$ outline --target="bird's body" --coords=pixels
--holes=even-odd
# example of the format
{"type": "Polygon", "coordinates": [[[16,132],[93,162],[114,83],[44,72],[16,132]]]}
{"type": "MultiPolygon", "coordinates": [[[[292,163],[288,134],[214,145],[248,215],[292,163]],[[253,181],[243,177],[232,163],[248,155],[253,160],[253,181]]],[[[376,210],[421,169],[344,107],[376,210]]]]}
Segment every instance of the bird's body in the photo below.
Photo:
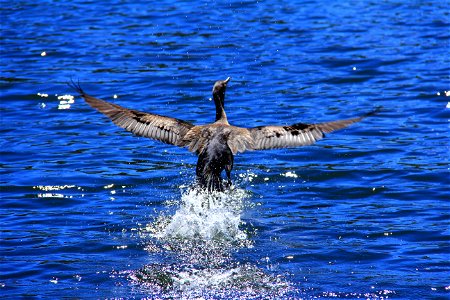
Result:
{"type": "Polygon", "coordinates": [[[223,191],[221,174],[225,169],[229,185],[231,185],[231,171],[233,167],[234,159],[233,154],[227,142],[229,128],[225,125],[214,126],[214,133],[210,140],[209,139],[199,154],[196,169],[196,173],[199,185],[206,188],[209,191],[223,191]]]}
{"type": "Polygon", "coordinates": [[[231,171],[233,167],[235,153],[244,151],[293,147],[309,145],[324,137],[325,133],[341,129],[361,120],[364,116],[344,120],[315,124],[298,123],[288,126],[262,126],[247,128],[232,126],[228,122],[224,107],[225,91],[230,78],[225,80],[217,81],[213,88],[213,97],[216,109],[215,123],[197,126],[189,122],[174,118],[128,109],[106,101],[92,97],[84,92],[79,85],[72,82],[71,86],[76,89],[89,105],[106,115],[118,126],[137,135],[153,139],[177,146],[187,148],[198,155],[196,170],[198,184],[207,191],[224,191],[221,174],[225,169],[228,184],[231,184],[231,171]]]}

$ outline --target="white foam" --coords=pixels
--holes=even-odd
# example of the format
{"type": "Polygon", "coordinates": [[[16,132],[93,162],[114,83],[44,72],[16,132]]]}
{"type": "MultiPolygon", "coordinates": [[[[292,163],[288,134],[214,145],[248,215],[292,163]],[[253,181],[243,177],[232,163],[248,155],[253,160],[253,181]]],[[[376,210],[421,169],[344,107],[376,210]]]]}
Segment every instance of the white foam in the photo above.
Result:
{"type": "Polygon", "coordinates": [[[288,284],[279,278],[273,277],[264,273],[257,267],[250,265],[242,265],[244,266],[233,267],[226,269],[216,269],[212,268],[202,269],[191,269],[177,272],[176,276],[172,276],[174,287],[176,290],[185,291],[213,290],[228,289],[232,287],[249,292],[262,292],[262,290],[277,290],[282,291],[282,289],[288,288],[288,284]]]}
{"type": "Polygon", "coordinates": [[[133,285],[137,287],[142,292],[149,294],[159,295],[163,291],[167,298],[176,299],[215,299],[220,298],[226,299],[284,299],[286,294],[294,290],[290,283],[285,281],[281,276],[275,276],[265,273],[258,267],[248,264],[238,266],[234,265],[227,268],[194,268],[184,265],[172,266],[148,265],[137,271],[133,272],[122,272],[119,276],[123,274],[127,275],[133,285]]]}
{"type": "Polygon", "coordinates": [[[191,239],[198,238],[208,240],[222,240],[233,241],[246,239],[246,234],[238,227],[241,223],[241,213],[243,209],[243,202],[246,197],[245,191],[240,189],[229,190],[225,192],[218,192],[211,194],[203,193],[194,189],[183,193],[181,199],[181,204],[173,216],[160,216],[159,220],[154,224],[148,227],[155,237],[162,239],[172,238],[191,239]]]}

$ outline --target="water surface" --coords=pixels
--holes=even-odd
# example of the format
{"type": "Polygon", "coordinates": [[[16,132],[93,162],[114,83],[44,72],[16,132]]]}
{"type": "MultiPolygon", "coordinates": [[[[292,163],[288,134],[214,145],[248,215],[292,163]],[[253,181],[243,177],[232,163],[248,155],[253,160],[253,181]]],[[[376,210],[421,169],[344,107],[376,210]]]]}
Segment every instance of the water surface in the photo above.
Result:
{"type": "Polygon", "coordinates": [[[0,293],[3,298],[47,298],[104,299],[109,298],[300,299],[323,298],[410,299],[446,299],[450,294],[450,266],[449,137],[450,99],[449,18],[448,1],[280,1],[209,1],[197,2],[168,0],[153,4],[146,1],[33,1],[10,1],[1,4],[1,124],[0,293]],[[235,157],[234,189],[212,198],[192,192],[196,159],[189,151],[141,138],[122,131],[83,102],[66,84],[72,78],[79,81],[88,93],[124,106],[184,119],[198,124],[212,122],[214,115],[213,103],[209,101],[213,82],[231,76],[225,107],[233,125],[252,127],[268,124],[312,123],[359,116],[381,105],[382,112],[306,148],[249,152],[235,157]]]}

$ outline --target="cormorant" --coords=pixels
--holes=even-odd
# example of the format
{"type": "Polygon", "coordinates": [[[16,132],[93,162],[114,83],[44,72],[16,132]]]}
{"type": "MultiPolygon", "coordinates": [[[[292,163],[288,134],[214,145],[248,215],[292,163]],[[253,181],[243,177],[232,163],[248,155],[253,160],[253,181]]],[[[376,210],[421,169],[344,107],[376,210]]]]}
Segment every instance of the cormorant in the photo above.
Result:
{"type": "Polygon", "coordinates": [[[89,105],[108,117],[118,126],[136,135],[153,139],[180,147],[188,147],[189,151],[196,153],[199,157],[196,168],[197,182],[202,188],[210,192],[224,190],[221,174],[225,169],[227,180],[227,184],[231,186],[231,172],[233,167],[234,157],[236,153],[248,150],[256,150],[295,147],[309,145],[323,138],[326,133],[341,129],[361,120],[365,117],[374,113],[372,112],[360,117],[314,124],[297,123],[289,126],[262,126],[247,128],[232,126],[228,122],[224,107],[225,91],[230,78],[215,82],[212,92],[216,110],[215,123],[203,125],[196,125],[183,120],[126,108],[88,95],[79,85],[73,82],[69,85],[76,90],[85,100],[89,105]]]}

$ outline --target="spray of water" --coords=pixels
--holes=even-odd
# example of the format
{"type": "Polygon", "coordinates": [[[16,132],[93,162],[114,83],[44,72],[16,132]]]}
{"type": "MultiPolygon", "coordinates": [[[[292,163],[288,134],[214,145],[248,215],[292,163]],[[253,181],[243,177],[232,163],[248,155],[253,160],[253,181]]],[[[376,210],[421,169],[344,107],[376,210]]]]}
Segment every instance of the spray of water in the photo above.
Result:
{"type": "MultiPolygon", "coordinates": [[[[250,237],[252,230],[242,219],[243,212],[251,206],[250,193],[242,189],[235,187],[224,192],[210,193],[205,193],[194,188],[188,188],[183,191],[174,214],[161,213],[156,219],[141,230],[142,236],[148,240],[146,248],[150,253],[157,253],[160,261],[160,254],[163,253],[168,263],[157,262],[148,264],[136,271],[131,272],[128,277],[138,289],[159,297],[192,298],[208,295],[214,297],[244,297],[249,299],[255,296],[259,297],[263,294],[281,295],[290,289],[288,284],[280,278],[266,273],[257,266],[249,263],[240,263],[233,258],[233,254],[240,249],[253,247],[250,237]]],[[[169,200],[171,205],[177,201],[169,200]]]]}
{"type": "Polygon", "coordinates": [[[244,205],[244,201],[246,197],[245,191],[240,189],[230,190],[224,193],[219,192],[211,194],[204,193],[195,189],[191,189],[183,194],[181,198],[181,204],[173,216],[158,224],[163,226],[155,230],[155,236],[159,239],[195,239],[225,241],[241,241],[246,239],[246,234],[239,227],[241,224],[241,215],[244,205]]]}

